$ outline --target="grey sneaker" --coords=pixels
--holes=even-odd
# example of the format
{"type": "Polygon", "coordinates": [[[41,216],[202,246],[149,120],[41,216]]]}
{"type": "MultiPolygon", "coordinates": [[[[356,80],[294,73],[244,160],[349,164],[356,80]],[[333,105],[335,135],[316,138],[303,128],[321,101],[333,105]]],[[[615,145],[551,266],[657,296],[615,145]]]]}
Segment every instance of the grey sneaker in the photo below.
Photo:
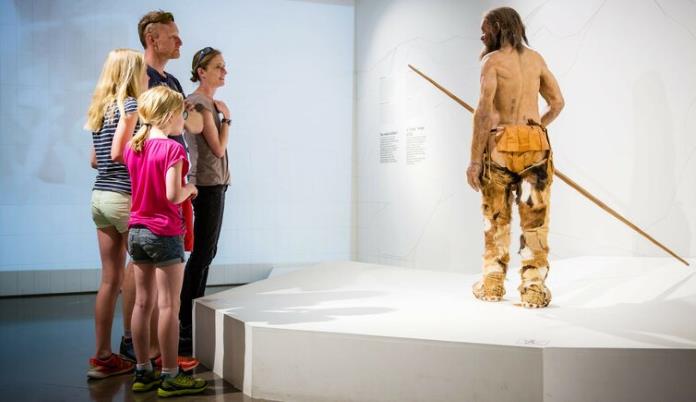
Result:
{"type": "Polygon", "coordinates": [[[133,361],[131,362],[136,362],[136,360],[132,338],[126,338],[122,336],[120,345],[120,349],[119,351],[121,355],[127,359],[133,361]]]}

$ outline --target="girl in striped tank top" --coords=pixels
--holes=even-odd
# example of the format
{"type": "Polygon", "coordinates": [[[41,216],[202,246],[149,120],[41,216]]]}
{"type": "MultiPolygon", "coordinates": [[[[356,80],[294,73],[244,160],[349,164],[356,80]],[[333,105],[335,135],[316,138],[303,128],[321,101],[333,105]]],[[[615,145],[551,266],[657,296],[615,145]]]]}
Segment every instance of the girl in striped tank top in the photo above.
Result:
{"type": "MultiPolygon", "coordinates": [[[[96,300],[95,311],[96,353],[90,360],[90,367],[86,375],[91,378],[103,378],[132,371],[133,363],[111,352],[111,332],[116,300],[124,278],[127,248],[128,223],[131,200],[131,184],[128,171],[123,162],[124,147],[138,127],[137,98],[147,86],[148,79],[146,65],[142,54],[131,49],[117,49],[110,52],[105,62],[88,111],[88,117],[85,128],[92,132],[93,144],[91,163],[97,174],[92,194],[92,217],[96,226],[102,267],[101,281],[96,300]]],[[[131,323],[124,320],[124,326],[128,331],[131,323]]]]}

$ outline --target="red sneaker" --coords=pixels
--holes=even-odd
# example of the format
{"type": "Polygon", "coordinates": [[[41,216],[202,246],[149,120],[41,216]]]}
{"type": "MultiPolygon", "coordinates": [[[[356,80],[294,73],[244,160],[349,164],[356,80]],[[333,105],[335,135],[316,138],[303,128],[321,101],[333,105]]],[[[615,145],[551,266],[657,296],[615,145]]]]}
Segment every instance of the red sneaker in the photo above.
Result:
{"type": "MultiPolygon", "coordinates": [[[[190,371],[199,366],[200,363],[199,360],[193,357],[181,356],[177,356],[177,364],[182,371],[190,371]]],[[[161,370],[162,366],[162,358],[160,354],[154,361],[154,365],[156,370],[161,370]]]]}
{"type": "Polygon", "coordinates": [[[87,372],[88,378],[97,379],[101,379],[113,376],[132,372],[134,368],[134,364],[118,355],[112,354],[108,359],[102,360],[95,357],[89,359],[90,368],[87,372]]]}

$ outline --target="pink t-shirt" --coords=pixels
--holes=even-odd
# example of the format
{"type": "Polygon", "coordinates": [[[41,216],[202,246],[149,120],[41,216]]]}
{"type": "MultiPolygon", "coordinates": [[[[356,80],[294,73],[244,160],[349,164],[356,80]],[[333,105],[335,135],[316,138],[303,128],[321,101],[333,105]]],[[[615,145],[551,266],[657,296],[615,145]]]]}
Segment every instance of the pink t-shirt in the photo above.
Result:
{"type": "Polygon", "coordinates": [[[181,206],[170,202],[166,196],[166,171],[178,162],[183,160],[182,173],[182,186],[189,167],[185,150],[182,145],[173,140],[155,138],[146,140],[141,152],[136,152],[128,145],[124,153],[124,159],[130,175],[132,192],[131,211],[129,222],[129,227],[136,225],[143,225],[156,235],[163,236],[175,236],[185,234],[185,229],[181,206]]]}

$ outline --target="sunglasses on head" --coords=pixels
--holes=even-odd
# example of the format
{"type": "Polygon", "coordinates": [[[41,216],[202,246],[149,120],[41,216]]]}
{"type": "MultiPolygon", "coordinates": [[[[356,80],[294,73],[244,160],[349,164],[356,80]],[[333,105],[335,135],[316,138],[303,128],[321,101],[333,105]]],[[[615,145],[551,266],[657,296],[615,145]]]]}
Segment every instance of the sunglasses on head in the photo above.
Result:
{"type": "Polygon", "coordinates": [[[199,66],[201,62],[205,57],[207,55],[211,53],[214,49],[211,47],[206,47],[197,52],[196,57],[196,64],[194,70],[199,66]]]}

